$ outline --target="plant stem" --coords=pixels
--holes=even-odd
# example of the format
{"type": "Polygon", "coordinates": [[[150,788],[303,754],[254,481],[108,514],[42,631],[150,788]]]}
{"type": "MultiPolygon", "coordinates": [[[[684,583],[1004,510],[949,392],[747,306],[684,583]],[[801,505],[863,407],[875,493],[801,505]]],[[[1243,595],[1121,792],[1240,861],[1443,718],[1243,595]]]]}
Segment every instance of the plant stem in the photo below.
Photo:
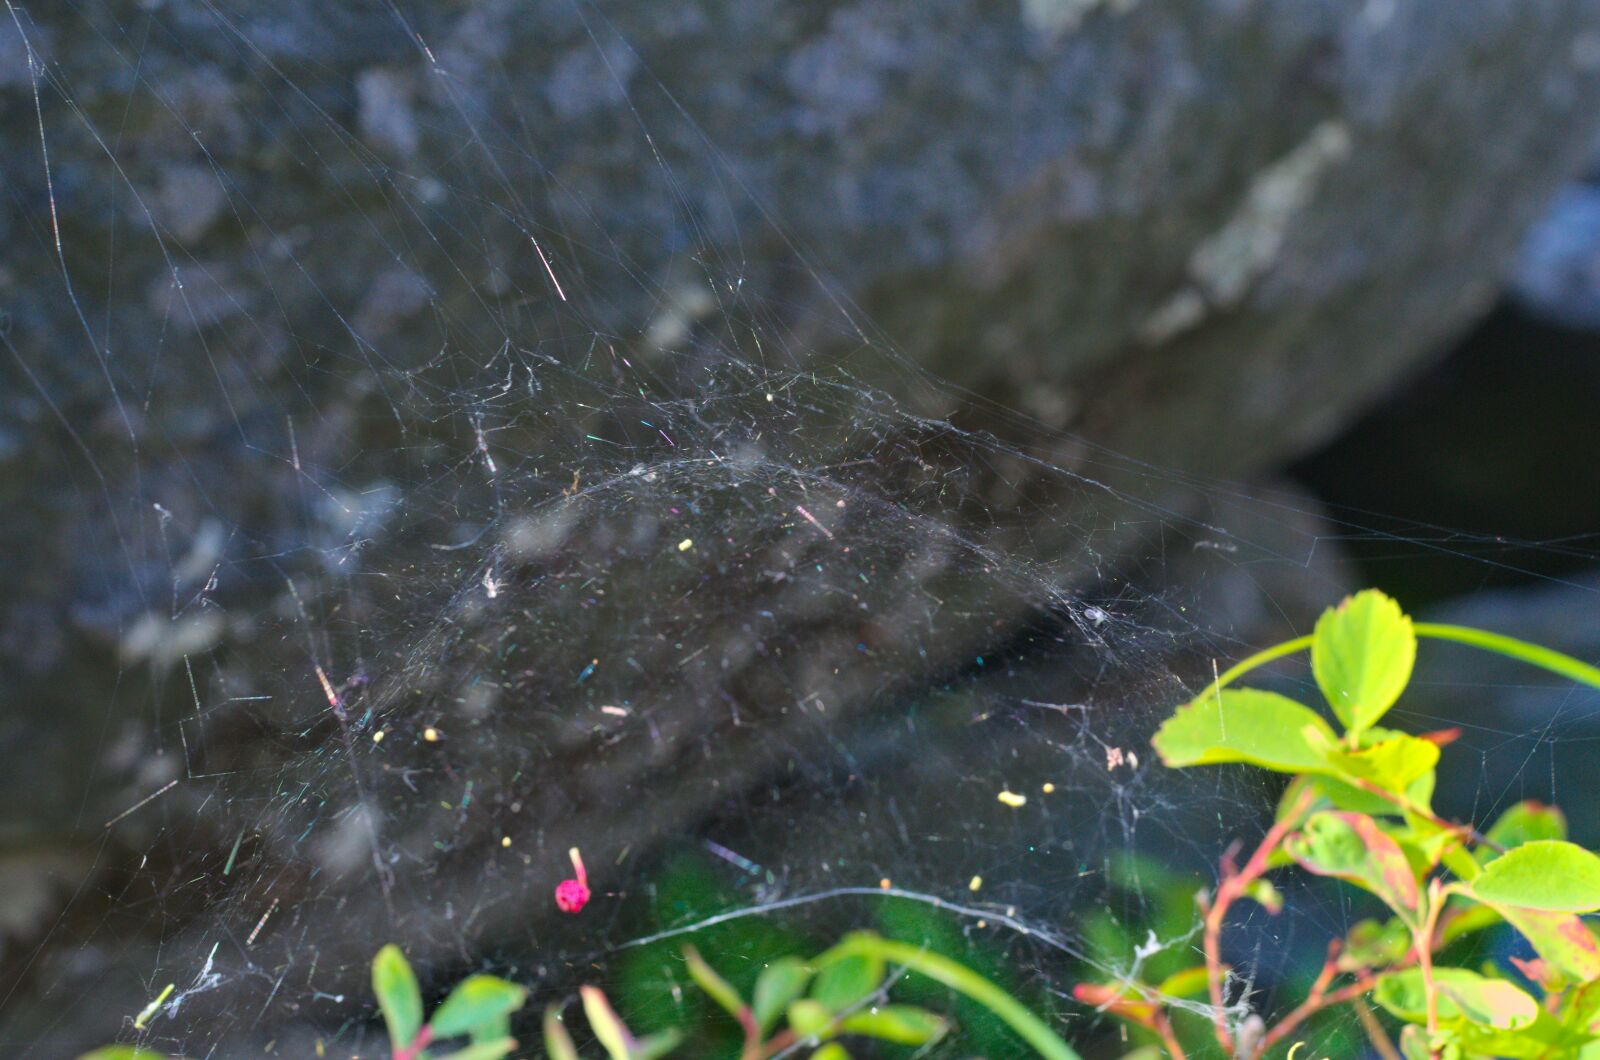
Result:
{"type": "Polygon", "coordinates": [[[1432,952],[1434,948],[1438,919],[1444,905],[1444,890],[1438,878],[1434,878],[1429,885],[1429,908],[1420,929],[1413,929],[1413,938],[1423,982],[1426,1006],[1426,1026],[1430,1042],[1430,1057],[1438,1056],[1431,1043],[1438,1033],[1438,999],[1433,975],[1432,952]]]}
{"type": "Polygon", "coordinates": [[[1196,702],[1212,695],[1241,676],[1261,666],[1280,658],[1309,648],[1313,640],[1312,636],[1308,635],[1286,641],[1256,653],[1228,668],[1200,693],[1194,697],[1196,702]]]}
{"type": "Polygon", "coordinates": [[[1041,1020],[999,987],[961,964],[917,946],[883,939],[871,934],[849,936],[812,962],[818,969],[852,956],[875,956],[941,983],[983,1005],[1005,1022],[1046,1060],[1081,1060],[1080,1056],[1041,1020]]]}
{"type": "Polygon", "coordinates": [[[1363,998],[1358,997],[1351,999],[1352,1007],[1368,1038],[1369,1042],[1382,1060],[1403,1060],[1402,1056],[1363,998]]]}
{"type": "Polygon", "coordinates": [[[1291,1034],[1307,1019],[1323,1009],[1359,999],[1374,987],[1376,980],[1364,969],[1355,981],[1315,999],[1309,998],[1281,1019],[1260,1041],[1253,1056],[1260,1057],[1291,1034]]]}
{"type": "Polygon", "coordinates": [[[1155,1018],[1154,1027],[1168,1053],[1171,1060],[1186,1060],[1186,1055],[1174,1032],[1170,1019],[1164,1011],[1158,1011],[1155,1018]]]}
{"type": "Polygon", "coordinates": [[[1289,811],[1267,833],[1243,869],[1235,871],[1225,863],[1216,894],[1205,906],[1203,943],[1210,1000],[1213,1010],[1213,1022],[1217,1040],[1225,1053],[1232,1054],[1234,1050],[1233,1036],[1227,1026],[1220,941],[1223,924],[1231,904],[1244,894],[1249,885],[1266,871],[1272,854],[1293,829],[1299,825],[1301,817],[1314,801],[1313,791],[1307,790],[1301,793],[1289,811]]]}
{"type": "Polygon", "coordinates": [[[1600,669],[1557,651],[1499,634],[1470,627],[1433,623],[1416,623],[1413,628],[1418,636],[1454,642],[1503,655],[1546,670],[1591,687],[1600,688],[1600,669]]]}

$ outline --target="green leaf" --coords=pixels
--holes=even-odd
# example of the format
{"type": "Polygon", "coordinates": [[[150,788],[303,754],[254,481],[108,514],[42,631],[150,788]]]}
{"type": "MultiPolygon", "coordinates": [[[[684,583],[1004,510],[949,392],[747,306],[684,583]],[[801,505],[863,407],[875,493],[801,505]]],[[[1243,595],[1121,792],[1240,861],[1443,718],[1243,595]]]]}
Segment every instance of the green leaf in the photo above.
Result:
{"type": "Polygon", "coordinates": [[[629,1060],[652,1060],[665,1055],[675,1049],[682,1039],[681,1031],[670,1029],[649,1035],[635,1043],[629,1060]]]}
{"type": "Polygon", "coordinates": [[[1350,972],[1364,968],[1379,969],[1399,962],[1407,956],[1411,948],[1412,940],[1410,929],[1399,919],[1392,918],[1383,922],[1372,919],[1364,919],[1353,926],[1347,934],[1344,946],[1338,958],[1340,971],[1350,972]]]}
{"type": "Polygon", "coordinates": [[[832,1026],[833,1016],[826,1006],[814,1000],[800,999],[791,1003],[787,1010],[787,1018],[790,1027],[799,1038],[819,1038],[827,1036],[832,1026]]]}
{"type": "Polygon", "coordinates": [[[747,1011],[747,1006],[736,990],[709,966],[694,947],[688,945],[683,951],[691,979],[725,1011],[736,1019],[742,1019],[747,1011]]]}
{"type": "Polygon", "coordinates": [[[525,988],[496,977],[487,975],[474,975],[460,982],[433,1014],[430,1024],[436,1037],[445,1038],[471,1033],[478,1027],[501,1020],[522,1006],[528,996],[525,988]]]}
{"type": "MultiPolygon", "coordinates": [[[[1476,1026],[1495,1030],[1510,1031],[1528,1027],[1536,1021],[1541,1010],[1533,998],[1509,981],[1486,978],[1466,969],[1439,966],[1432,970],[1440,1021],[1464,1020],[1476,1026]]],[[[1373,995],[1375,1001],[1396,1017],[1412,1023],[1426,1022],[1426,994],[1421,970],[1413,968],[1388,974],[1380,978],[1373,995]]]]}
{"type": "Polygon", "coordinates": [[[1440,748],[1433,742],[1404,734],[1397,734],[1357,750],[1338,750],[1330,755],[1331,763],[1343,777],[1349,780],[1363,780],[1396,794],[1406,794],[1416,781],[1433,772],[1440,758],[1440,748]]]}
{"type": "Polygon", "coordinates": [[[118,1045],[100,1048],[81,1055],[77,1060],[168,1060],[163,1054],[127,1045],[118,1045]]]}
{"type": "Polygon", "coordinates": [[[1181,707],[1159,728],[1152,742],[1167,767],[1177,768],[1205,764],[1242,762],[1285,773],[1329,772],[1327,750],[1338,743],[1330,726],[1310,708],[1275,693],[1252,689],[1222,689],[1181,707]]]}
{"type": "Polygon", "coordinates": [[[768,1033],[790,1003],[802,994],[812,974],[810,967],[800,958],[786,957],[771,961],[757,979],[753,993],[753,1010],[758,1025],[764,1035],[768,1033]]]}
{"type": "Polygon", "coordinates": [[[495,1040],[471,1044],[460,1050],[445,1055],[438,1060],[500,1060],[511,1053],[517,1046],[516,1040],[508,1037],[495,1040]]]}
{"type": "Polygon", "coordinates": [[[809,996],[836,1014],[855,1006],[873,995],[883,983],[886,973],[886,963],[875,955],[857,954],[834,962],[819,970],[812,984],[809,996]]]}
{"type": "Polygon", "coordinates": [[[837,1043],[827,1043],[817,1050],[811,1053],[809,1060],[851,1060],[850,1054],[843,1046],[837,1043]]]}
{"type": "Polygon", "coordinates": [[[1581,919],[1572,913],[1537,910],[1496,904],[1491,908],[1526,937],[1539,956],[1569,979],[1581,983],[1600,979],[1600,945],[1581,919]]]}
{"type": "Polygon", "coordinates": [[[1600,857],[1572,843],[1556,840],[1531,840],[1486,863],[1482,873],[1471,884],[1472,894],[1488,904],[1573,913],[1591,912],[1600,908],[1600,857]]]}
{"type": "Polygon", "coordinates": [[[582,1004],[594,1034],[612,1060],[633,1060],[633,1049],[636,1043],[631,1033],[611,1006],[604,993],[599,988],[583,985],[580,989],[582,1004]]]}
{"type": "Polygon", "coordinates": [[[1304,868],[1316,874],[1343,879],[1375,894],[1398,913],[1409,914],[1417,910],[1420,898],[1416,877],[1400,846],[1379,828],[1373,819],[1364,815],[1345,812],[1323,812],[1312,815],[1301,830],[1286,841],[1285,848],[1304,868]]]}
{"type": "Polygon", "coordinates": [[[1391,707],[1409,682],[1416,655],[1416,640],[1411,621],[1395,601],[1377,590],[1364,590],[1324,612],[1315,626],[1311,651],[1313,675],[1336,716],[1356,734],[1377,722],[1391,707]]]}
{"type": "Polygon", "coordinates": [[[1208,970],[1205,965],[1197,965],[1170,975],[1155,988],[1156,992],[1167,997],[1184,998],[1202,996],[1206,991],[1209,983],[1208,970]]]}
{"type": "Polygon", "coordinates": [[[421,1029],[423,1018],[422,999],[416,978],[408,962],[398,946],[391,944],[383,947],[375,957],[372,964],[372,985],[388,1030],[392,1048],[397,1051],[408,1047],[421,1029]]]}
{"type": "Polygon", "coordinates": [[[469,1031],[471,1041],[475,1044],[487,1042],[495,1042],[511,1036],[509,1013],[486,1021],[476,1026],[469,1031]]]}
{"type": "Polygon", "coordinates": [[[887,1005],[858,1012],[844,1018],[840,1024],[840,1033],[860,1035],[903,1045],[918,1046],[937,1041],[945,1036],[950,1028],[948,1022],[936,1014],[920,1007],[905,1005],[887,1005]]]}
{"type": "Polygon", "coordinates": [[[549,1060],[580,1060],[575,1046],[563,1023],[560,1010],[557,1006],[551,1005],[546,1009],[543,1021],[543,1040],[549,1060]]]}
{"type": "Polygon", "coordinates": [[[1564,815],[1558,808],[1532,800],[1525,800],[1509,808],[1494,822],[1485,835],[1489,843],[1479,852],[1481,861],[1491,860],[1499,854],[1488,844],[1510,849],[1535,840],[1565,840],[1567,836],[1567,825],[1564,815]]]}

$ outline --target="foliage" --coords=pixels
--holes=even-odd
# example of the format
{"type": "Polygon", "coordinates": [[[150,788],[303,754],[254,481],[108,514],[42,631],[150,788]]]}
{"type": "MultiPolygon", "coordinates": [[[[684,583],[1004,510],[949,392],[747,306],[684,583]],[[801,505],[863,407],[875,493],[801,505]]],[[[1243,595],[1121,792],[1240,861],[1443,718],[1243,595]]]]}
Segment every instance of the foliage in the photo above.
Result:
{"type": "MultiPolygon", "coordinates": [[[[1600,910],[1600,856],[1568,841],[1561,811],[1529,800],[1508,809],[1484,831],[1440,818],[1432,808],[1437,766],[1456,729],[1413,735],[1379,725],[1409,684],[1420,636],[1496,652],[1600,689],[1600,670],[1547,649],[1481,630],[1413,622],[1391,598],[1369,589],[1324,612],[1313,633],[1264,650],[1229,669],[1166,720],[1152,741],[1168,768],[1240,763],[1290,776],[1272,826],[1242,867],[1231,849],[1222,856],[1219,884],[1198,896],[1204,963],[1179,967],[1163,952],[1117,983],[1078,983],[1073,996],[1147,1031],[1174,1060],[1186,1057],[1180,1027],[1207,1012],[1213,1041],[1198,1049],[1248,1060],[1294,1045],[1309,1023],[1337,1006],[1351,1005],[1372,1046],[1385,1060],[1600,1059],[1600,938],[1582,915],[1600,910]],[[1270,1027],[1238,1005],[1221,949],[1228,913],[1242,900],[1278,914],[1285,900],[1266,874],[1293,866],[1365,892],[1387,909],[1386,917],[1362,920],[1328,944],[1325,961],[1296,1006],[1270,1027]],[[1269,690],[1230,687],[1237,678],[1275,660],[1309,649],[1314,680],[1339,728],[1314,709],[1269,690]],[[1474,969],[1439,963],[1449,946],[1499,924],[1520,932],[1538,956],[1474,969]],[[1397,1043],[1370,1012],[1368,998],[1403,1025],[1397,1043]]],[[[990,1013],[1046,1060],[1077,1060],[1077,1054],[1038,1017],[989,979],[928,947],[857,931],[810,961],[787,954],[765,959],[747,998],[690,946],[680,953],[689,978],[738,1027],[740,1060],[763,1060],[807,1048],[814,1060],[848,1060],[843,1040],[856,1037],[926,1047],[945,1037],[952,1023],[926,1007],[889,1001],[888,992],[910,974],[952,990],[990,1013]]],[[[390,944],[372,962],[373,988],[389,1034],[392,1060],[497,1060],[515,1050],[510,1018],[526,1001],[526,989],[486,974],[464,979],[426,1019],[418,982],[400,949],[390,944]],[[436,1043],[460,1039],[459,1048],[436,1057],[436,1043]]],[[[611,1060],[655,1060],[683,1043],[677,1029],[637,1036],[598,987],[584,986],[579,996],[592,1035],[611,1060]]],[[[1113,863],[1113,874],[1145,893],[1167,935],[1177,934],[1187,916],[1184,887],[1171,873],[1131,857],[1113,863]]],[[[550,1060],[579,1060],[559,1007],[544,1012],[542,1038],[550,1060]]],[[[1084,923],[1089,945],[1111,953],[1129,941],[1091,912],[1084,923]]],[[[80,1060],[164,1060],[153,1052],[117,1045],[80,1060]]],[[[139,1027],[159,1008],[165,993],[140,1014],[139,1027]]],[[[1128,1057],[1159,1055],[1154,1045],[1140,1048],[1128,1057]]]]}
{"type": "Polygon", "coordinates": [[[1204,963],[1155,983],[1080,984],[1075,995],[1151,1032],[1174,1058],[1185,1056],[1173,1019],[1184,997],[1203,990],[1209,1001],[1214,1039],[1225,1055],[1254,1059],[1291,1042],[1309,1018],[1336,1005],[1353,1005],[1378,1054],[1391,1059],[1600,1057],[1600,941],[1581,915],[1600,909],[1600,857],[1567,840],[1561,812],[1533,802],[1519,803],[1483,832],[1439,817],[1431,804],[1441,752],[1459,734],[1455,730],[1412,735],[1380,725],[1409,682],[1420,636],[1491,650],[1600,688],[1600,670],[1544,648],[1483,631],[1413,622],[1391,598],[1369,589],[1326,611],[1311,634],[1262,651],[1224,673],[1165,722],[1152,742],[1169,768],[1238,762],[1291,776],[1271,829],[1243,866],[1225,854],[1215,892],[1200,894],[1204,963]],[[1239,1017],[1220,943],[1228,912],[1239,900],[1252,900],[1275,914],[1283,902],[1266,874],[1291,865],[1365,891],[1387,908],[1387,918],[1364,920],[1329,943],[1325,963],[1300,1003],[1269,1028],[1254,1016],[1239,1017]],[[1309,707],[1268,690],[1229,687],[1235,679],[1263,664],[1309,648],[1315,681],[1340,728],[1309,707]],[[1503,923],[1522,933],[1538,957],[1513,963],[1520,975],[1491,964],[1477,969],[1441,965],[1437,959],[1451,942],[1503,923]],[[1368,997],[1403,1025],[1396,1044],[1364,1005],[1368,997]]]}
{"type": "MultiPolygon", "coordinates": [[[[1047,1060],[1077,1060],[1077,1054],[1026,1008],[988,980],[947,957],[867,932],[856,932],[810,961],[789,955],[769,962],[757,979],[750,1000],[746,1000],[690,946],[681,953],[690,976],[700,989],[738,1024],[743,1037],[740,1060],[763,1060],[806,1047],[817,1060],[849,1060],[841,1039],[866,1038],[907,1046],[928,1046],[944,1038],[951,1028],[949,1020],[921,1006],[889,1002],[888,992],[905,974],[918,974],[962,994],[988,1008],[1047,1060]]],[[[458,984],[425,1022],[422,996],[413,971],[399,948],[390,944],[379,951],[372,965],[373,989],[388,1032],[391,1060],[500,1060],[518,1047],[510,1032],[510,1019],[526,1002],[527,989],[489,975],[473,975],[458,984]],[[436,1042],[465,1038],[461,1047],[442,1055],[431,1051],[436,1042]]],[[[580,989],[581,1005],[593,1036],[611,1060],[653,1060],[671,1053],[683,1040],[677,1029],[639,1037],[628,1027],[599,987],[585,986],[580,989]]],[[[543,1043],[549,1060],[578,1060],[579,1054],[558,1006],[547,1008],[542,1025],[543,1043]]],[[[158,1054],[129,1046],[113,1046],[87,1054],[79,1060],[167,1060],[158,1054]]]]}

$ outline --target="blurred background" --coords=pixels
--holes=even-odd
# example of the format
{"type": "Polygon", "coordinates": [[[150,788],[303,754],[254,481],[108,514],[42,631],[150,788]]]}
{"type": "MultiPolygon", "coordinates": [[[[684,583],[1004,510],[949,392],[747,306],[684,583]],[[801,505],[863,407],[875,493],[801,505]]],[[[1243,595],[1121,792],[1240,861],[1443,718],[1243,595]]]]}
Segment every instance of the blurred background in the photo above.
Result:
{"type": "MultiPolygon", "coordinates": [[[[1600,1],[954,0],[780,3],[475,0],[97,0],[8,3],[0,14],[0,1033],[9,1055],[55,1057],[116,1037],[187,1055],[353,1055],[375,1039],[365,962],[383,941],[403,941],[430,989],[473,969],[521,977],[549,1000],[598,978],[646,1025],[697,1019],[671,946],[635,942],[733,909],[754,913],[701,944],[742,966],[867,925],[961,955],[1050,1011],[1090,1055],[1121,1055],[1115,1027],[1067,998],[1072,981],[1124,972],[1157,927],[1156,963],[1186,964],[1184,895],[1212,878],[1217,848],[1260,825],[1277,790],[1239,772],[1167,778],[1146,748],[1155,724],[1220,665],[1297,632],[1348,590],[1376,584],[1420,616],[1496,628],[1595,661],[1600,643],[1600,1]],[[577,844],[604,883],[584,917],[561,917],[547,899],[577,844]],[[885,881],[972,914],[841,894],[885,881]],[[131,1019],[169,981],[180,989],[149,1029],[131,1019]],[[994,793],[1035,792],[1015,813],[994,793]]],[[[1593,845],[1595,697],[1448,652],[1426,658],[1397,716],[1408,727],[1463,724],[1461,778],[1439,803],[1481,821],[1520,797],[1556,798],[1593,845]]],[[[1249,923],[1240,957],[1272,994],[1354,914],[1314,888],[1291,915],[1249,923]]],[[[979,1012],[964,1012],[965,1055],[1021,1055],[979,1012]]],[[[1317,1030],[1331,1056],[1358,1050],[1348,1018],[1317,1030]]]]}

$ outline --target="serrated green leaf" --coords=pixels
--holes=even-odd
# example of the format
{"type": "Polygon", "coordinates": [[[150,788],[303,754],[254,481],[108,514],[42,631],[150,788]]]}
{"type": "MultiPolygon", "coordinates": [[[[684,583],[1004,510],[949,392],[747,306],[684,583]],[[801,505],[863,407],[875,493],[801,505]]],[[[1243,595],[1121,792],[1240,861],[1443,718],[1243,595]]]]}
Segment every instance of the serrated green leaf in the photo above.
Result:
{"type": "Polygon", "coordinates": [[[1159,728],[1152,742],[1167,767],[1177,768],[1198,765],[1242,762],[1285,773],[1329,772],[1327,750],[1338,743],[1332,729],[1320,716],[1301,704],[1278,694],[1254,689],[1222,689],[1181,707],[1159,728]]]}
{"type": "Polygon", "coordinates": [[[397,1051],[408,1047],[421,1029],[423,1018],[423,1005],[419,987],[412,969],[398,946],[391,944],[383,947],[375,957],[372,964],[372,986],[388,1031],[392,1048],[397,1051]]]}
{"type": "Polygon", "coordinates": [[[885,962],[875,956],[862,954],[848,957],[830,964],[820,970],[812,982],[810,997],[835,1014],[840,1013],[862,1002],[873,995],[883,983],[886,973],[885,962]]]}
{"type": "Polygon", "coordinates": [[[525,988],[494,976],[474,975],[460,982],[434,1013],[429,1023],[436,1038],[446,1038],[467,1034],[479,1027],[504,1018],[521,1007],[528,995],[525,988]]]}
{"type": "Polygon", "coordinates": [[[543,1023],[543,1041],[549,1060],[579,1060],[579,1055],[573,1042],[563,1023],[560,1011],[555,1005],[546,1008],[543,1023]]]}
{"type": "Polygon", "coordinates": [[[1314,678],[1337,717],[1356,734],[1376,723],[1391,707],[1409,682],[1416,655],[1416,638],[1410,619],[1393,599],[1376,590],[1365,590],[1345,599],[1339,605],[1324,612],[1315,626],[1311,652],[1314,678]]]}
{"type": "Polygon", "coordinates": [[[1301,830],[1286,841],[1285,849],[1303,867],[1316,874],[1343,879],[1375,894],[1398,913],[1411,914],[1417,910],[1420,898],[1417,881],[1412,868],[1398,844],[1380,829],[1371,817],[1347,812],[1323,812],[1312,815],[1301,830]]]}
{"type": "Polygon", "coordinates": [[[898,1044],[916,1046],[925,1045],[943,1038],[950,1031],[948,1022],[932,1012],[915,1006],[903,1005],[886,1005],[854,1013],[841,1020],[840,1033],[859,1035],[898,1044]]]}
{"type": "MultiPolygon", "coordinates": [[[[1510,982],[1486,978],[1467,969],[1440,967],[1432,969],[1440,1021],[1464,1020],[1476,1026],[1501,1031],[1517,1030],[1533,1025],[1541,1010],[1533,998],[1510,982]]],[[[1413,968],[1381,976],[1373,994],[1374,1000],[1393,1015],[1411,1023],[1425,1023],[1427,1004],[1421,969],[1413,968]]]]}
{"type": "Polygon", "coordinates": [[[1481,873],[1471,884],[1472,894],[1484,902],[1498,906],[1573,913],[1591,912],[1600,909],[1600,857],[1572,843],[1556,840],[1531,840],[1488,862],[1481,873]]]}
{"type": "Polygon", "coordinates": [[[793,1002],[788,1006],[787,1015],[789,1026],[799,1038],[824,1038],[830,1030],[833,1019],[833,1013],[822,1003],[809,999],[800,999],[793,1002]]]}
{"type": "Polygon", "coordinates": [[[501,1060],[515,1050],[517,1043],[514,1039],[508,1037],[491,1041],[471,1044],[462,1049],[442,1056],[438,1060],[501,1060]]]}
{"type": "Polygon", "coordinates": [[[758,977],[753,992],[752,1008],[758,1025],[764,1035],[769,1032],[791,1002],[802,995],[812,974],[810,967],[800,958],[786,957],[771,961],[758,977]]]}

